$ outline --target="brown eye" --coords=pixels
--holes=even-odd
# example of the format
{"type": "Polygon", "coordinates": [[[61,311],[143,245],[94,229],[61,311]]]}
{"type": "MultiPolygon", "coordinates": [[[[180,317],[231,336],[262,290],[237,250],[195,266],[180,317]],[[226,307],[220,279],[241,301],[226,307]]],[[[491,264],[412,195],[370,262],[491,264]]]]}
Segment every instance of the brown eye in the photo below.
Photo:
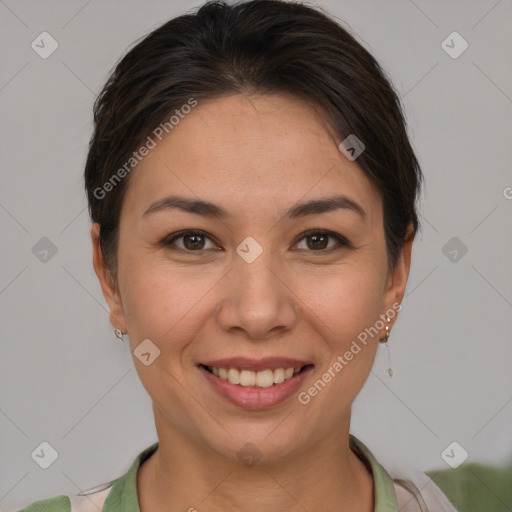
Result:
{"type": "Polygon", "coordinates": [[[324,234],[313,234],[315,235],[310,235],[305,238],[309,241],[307,242],[308,248],[315,250],[327,248],[329,240],[329,236],[324,234]]]}
{"type": "Polygon", "coordinates": [[[187,252],[198,252],[204,250],[219,249],[212,241],[210,237],[203,232],[199,231],[193,231],[189,230],[176,233],[165,239],[162,243],[165,247],[175,250],[179,250],[187,252]],[[210,246],[207,245],[209,241],[210,246]]]}
{"type": "Polygon", "coordinates": [[[204,237],[201,235],[194,234],[190,235],[185,235],[181,238],[183,238],[183,245],[184,245],[186,249],[190,250],[203,249],[204,247],[204,237]]]}
{"type": "Polygon", "coordinates": [[[300,250],[323,252],[328,252],[344,247],[349,247],[352,245],[343,236],[332,232],[319,230],[315,230],[303,234],[297,246],[300,250]],[[306,240],[305,247],[299,247],[302,240],[306,240]],[[334,245],[330,244],[330,240],[336,240],[334,245]]]}

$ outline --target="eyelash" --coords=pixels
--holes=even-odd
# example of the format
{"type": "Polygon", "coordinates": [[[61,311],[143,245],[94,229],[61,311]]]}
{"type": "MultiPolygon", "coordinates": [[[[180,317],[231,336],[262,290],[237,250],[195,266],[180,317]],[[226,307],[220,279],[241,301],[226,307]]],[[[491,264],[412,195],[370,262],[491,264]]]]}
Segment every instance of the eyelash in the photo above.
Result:
{"type": "MultiPolygon", "coordinates": [[[[343,236],[327,230],[314,229],[302,233],[294,244],[296,245],[305,238],[316,235],[321,235],[336,239],[338,246],[333,248],[327,249],[312,250],[306,249],[300,249],[308,252],[321,253],[329,253],[344,248],[353,248],[353,245],[343,236]]],[[[207,238],[213,242],[213,239],[205,232],[201,230],[185,230],[172,234],[161,242],[161,245],[169,249],[189,253],[200,253],[209,249],[190,250],[188,249],[173,246],[177,240],[189,235],[197,235],[207,238]]]]}

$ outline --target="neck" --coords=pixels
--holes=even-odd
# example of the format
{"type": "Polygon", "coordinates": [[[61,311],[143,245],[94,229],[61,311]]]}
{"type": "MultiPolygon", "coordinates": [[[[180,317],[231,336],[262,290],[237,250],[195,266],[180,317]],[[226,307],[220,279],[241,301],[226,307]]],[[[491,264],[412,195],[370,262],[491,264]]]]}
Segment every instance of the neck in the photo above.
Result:
{"type": "Polygon", "coordinates": [[[214,512],[226,511],[226,503],[233,510],[276,512],[284,510],[294,512],[336,510],[340,512],[370,512],[374,510],[373,481],[365,466],[349,448],[348,426],[342,433],[337,432],[296,456],[292,456],[278,463],[268,464],[260,462],[252,466],[246,466],[239,461],[228,460],[176,432],[169,436],[159,436],[159,449],[138,469],[137,486],[141,512],[159,512],[207,510],[214,512]]]}

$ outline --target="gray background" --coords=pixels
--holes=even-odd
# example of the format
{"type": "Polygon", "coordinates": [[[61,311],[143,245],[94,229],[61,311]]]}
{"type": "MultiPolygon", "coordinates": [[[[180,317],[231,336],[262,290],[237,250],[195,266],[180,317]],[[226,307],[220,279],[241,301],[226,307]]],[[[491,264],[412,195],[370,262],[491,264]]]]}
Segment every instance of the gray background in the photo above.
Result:
{"type": "MultiPolygon", "coordinates": [[[[82,186],[82,173],[91,128],[92,103],[113,65],[131,43],[174,15],[199,5],[201,1],[26,1],[0,0],[0,32],[2,64],[0,71],[1,149],[0,227],[2,235],[0,277],[1,337],[0,378],[0,510],[15,509],[33,500],[60,494],[74,494],[122,475],[139,452],[157,439],[149,400],[138,379],[128,348],[114,338],[103,297],[92,267],[88,216],[82,186]],[[57,450],[59,457],[46,471],[36,464],[30,454],[44,440],[57,450]],[[59,47],[48,59],[41,59],[30,44],[44,30],[57,39],[59,47]],[[43,261],[35,246],[45,236],[58,248],[56,254],[43,261]]],[[[387,467],[448,468],[440,454],[454,439],[469,452],[469,460],[501,465],[512,457],[512,285],[512,199],[511,150],[512,106],[512,4],[511,0],[451,1],[392,0],[388,2],[324,0],[318,3],[347,23],[388,72],[404,100],[412,140],[427,180],[421,204],[423,229],[416,242],[404,306],[389,342],[394,377],[388,378],[386,352],[379,353],[375,367],[355,405],[352,430],[387,467]],[[459,32],[470,47],[455,60],[440,45],[452,31],[459,32]],[[442,249],[453,236],[457,245],[442,249]]]]}

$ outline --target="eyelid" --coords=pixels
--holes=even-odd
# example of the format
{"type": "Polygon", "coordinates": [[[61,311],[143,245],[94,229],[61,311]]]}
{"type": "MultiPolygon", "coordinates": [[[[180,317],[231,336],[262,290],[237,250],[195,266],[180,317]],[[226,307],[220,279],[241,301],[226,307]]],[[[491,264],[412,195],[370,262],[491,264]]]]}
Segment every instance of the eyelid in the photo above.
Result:
{"type": "MultiPolygon", "coordinates": [[[[329,249],[311,250],[299,249],[307,252],[316,253],[328,253],[344,247],[353,248],[353,244],[341,234],[328,230],[319,228],[315,228],[304,232],[298,236],[293,244],[294,247],[301,241],[309,236],[316,235],[324,235],[335,239],[338,243],[338,245],[329,249]]],[[[204,251],[213,250],[211,249],[188,250],[175,246],[175,241],[187,235],[198,235],[210,240],[213,243],[218,246],[219,245],[211,235],[204,231],[199,229],[186,229],[170,234],[161,241],[161,245],[168,248],[172,247],[176,250],[188,253],[200,253],[204,251]]]]}
{"type": "Polygon", "coordinates": [[[165,237],[160,243],[163,246],[167,248],[171,247],[179,251],[190,253],[200,253],[207,250],[213,250],[211,249],[201,249],[196,251],[184,249],[180,247],[175,246],[175,241],[187,235],[199,235],[210,240],[210,241],[216,245],[218,245],[214,238],[206,232],[199,229],[185,229],[171,234],[165,237]]]}
{"type": "Polygon", "coordinates": [[[332,231],[320,228],[315,228],[302,233],[295,241],[294,246],[298,243],[305,238],[309,236],[316,235],[324,235],[333,238],[338,242],[338,246],[329,249],[317,250],[318,251],[310,250],[306,252],[319,253],[328,253],[335,250],[339,249],[343,247],[353,248],[353,245],[347,238],[340,234],[332,231]]]}

